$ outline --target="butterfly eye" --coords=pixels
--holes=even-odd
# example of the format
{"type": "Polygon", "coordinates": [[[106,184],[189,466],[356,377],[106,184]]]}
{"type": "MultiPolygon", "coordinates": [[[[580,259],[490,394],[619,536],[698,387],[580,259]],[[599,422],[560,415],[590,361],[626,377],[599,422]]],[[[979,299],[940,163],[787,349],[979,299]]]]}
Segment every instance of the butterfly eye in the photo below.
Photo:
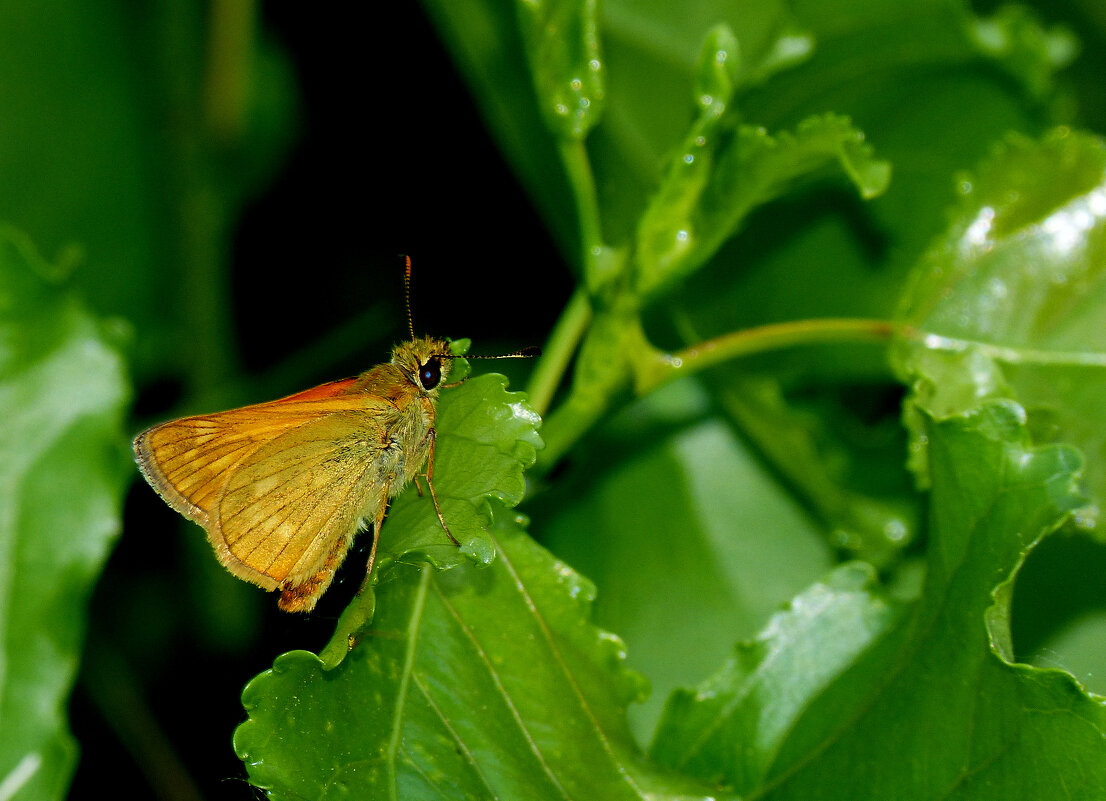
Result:
{"type": "Polygon", "coordinates": [[[441,364],[438,356],[432,356],[420,367],[419,374],[419,380],[425,390],[430,390],[435,388],[439,383],[441,379],[441,364]]]}

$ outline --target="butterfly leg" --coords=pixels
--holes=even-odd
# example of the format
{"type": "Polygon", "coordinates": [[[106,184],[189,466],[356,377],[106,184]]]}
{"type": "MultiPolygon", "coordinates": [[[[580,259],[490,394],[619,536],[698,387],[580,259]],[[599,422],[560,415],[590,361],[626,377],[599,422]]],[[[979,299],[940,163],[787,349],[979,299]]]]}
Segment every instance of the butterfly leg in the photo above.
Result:
{"type": "Polygon", "coordinates": [[[365,575],[361,586],[358,592],[361,593],[369,586],[373,571],[380,532],[386,513],[388,498],[389,485],[385,485],[378,507],[379,511],[377,517],[373,523],[373,540],[370,549],[365,575]]]}
{"type": "MultiPolygon", "coordinates": [[[[427,436],[429,440],[429,451],[425,476],[427,484],[438,518],[443,529],[453,544],[459,547],[460,543],[454,536],[448,527],[435,492],[432,479],[433,477],[433,472],[436,438],[435,431],[432,427],[428,432],[427,436]]],[[[418,486],[417,477],[416,478],[416,486],[418,486]]]]}

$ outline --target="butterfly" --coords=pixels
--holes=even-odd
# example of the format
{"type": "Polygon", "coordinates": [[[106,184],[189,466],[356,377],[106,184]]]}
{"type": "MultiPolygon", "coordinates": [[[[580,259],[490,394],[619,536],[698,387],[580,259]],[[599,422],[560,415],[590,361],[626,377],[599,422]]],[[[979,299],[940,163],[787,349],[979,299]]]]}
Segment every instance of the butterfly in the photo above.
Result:
{"type": "MultiPolygon", "coordinates": [[[[414,336],[408,299],[408,320],[412,339],[395,346],[390,362],[375,366],[357,377],[327,383],[277,400],[211,414],[191,416],[147,428],[133,439],[135,459],[145,479],[173,509],[203,527],[219,561],[234,575],[268,590],[280,590],[279,607],[288,612],[310,612],[332,581],[359,529],[371,524],[373,537],[365,581],[371,576],[381,527],[390,500],[412,481],[424,479],[443,531],[455,545],[459,544],[446,523],[433,484],[437,400],[451,372],[455,358],[446,339],[414,336]]],[[[532,348],[487,359],[538,355],[532,348]]],[[[410,287],[410,259],[406,262],[405,283],[410,287]]]]}

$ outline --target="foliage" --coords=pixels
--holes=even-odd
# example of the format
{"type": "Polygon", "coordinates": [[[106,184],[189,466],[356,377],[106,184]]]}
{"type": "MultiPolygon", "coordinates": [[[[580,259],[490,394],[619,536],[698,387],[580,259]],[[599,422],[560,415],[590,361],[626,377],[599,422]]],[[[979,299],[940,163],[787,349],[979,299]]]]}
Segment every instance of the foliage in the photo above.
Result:
{"type": "MultiPolygon", "coordinates": [[[[235,674],[213,665],[165,680],[171,694],[249,683],[223,725],[200,722],[200,738],[232,743],[247,781],[276,798],[640,798],[903,799],[1100,798],[1106,790],[1106,712],[1097,694],[1106,627],[1096,566],[1105,565],[1099,510],[1106,488],[1102,408],[1106,143],[1091,98],[1103,32],[1076,15],[1071,29],[1048,24],[1023,5],[982,13],[951,0],[640,3],[552,0],[423,3],[496,144],[542,218],[575,283],[520,394],[492,373],[442,391],[434,483],[460,549],[447,543],[428,498],[408,490],[389,509],[372,584],[351,600],[342,576],[310,619],[278,640],[261,634],[258,592],[221,576],[193,527],[183,529],[185,614],[160,589],[125,587],[137,643],[119,659],[166,671],[171,627],[193,617],[214,641],[258,648],[235,674]],[[1077,604],[1025,594],[1048,576],[1077,604]]],[[[26,733],[0,724],[0,798],[59,798],[73,767],[73,744],[58,713],[80,651],[88,583],[104,558],[119,506],[125,379],[114,339],[18,233],[6,231],[0,260],[6,520],[0,524],[5,649],[0,660],[0,721],[27,720],[26,733]]],[[[279,48],[245,37],[228,50],[257,73],[249,99],[218,80],[205,87],[194,48],[180,96],[212,103],[155,158],[181,207],[173,212],[135,201],[159,183],[134,170],[123,201],[70,219],[92,254],[76,281],[101,312],[127,315],[138,334],[130,354],[141,385],[177,375],[187,392],[176,410],[256,399],[344,365],[367,315],[274,372],[235,381],[228,285],[217,280],[241,206],[280,162],[294,103],[279,48]],[[132,214],[134,280],[106,275],[103,241],[89,233],[113,213],[132,214]],[[159,243],[175,254],[168,277],[148,267],[159,243]]],[[[94,614],[84,682],[147,771],[174,776],[123,722],[94,614]]],[[[515,287],[506,299],[471,274],[478,291],[460,299],[500,322],[516,308],[537,316],[543,292],[515,287]]],[[[65,220],[39,203],[0,196],[0,210],[53,249],[65,220]]],[[[196,42],[204,24],[170,3],[135,26],[171,43],[180,22],[196,42]]],[[[154,141],[119,86],[104,80],[94,94],[139,141],[154,141]]],[[[88,38],[79,58],[124,67],[101,33],[88,38]]],[[[482,201],[456,211],[472,230],[484,223],[482,201]]],[[[245,282],[257,304],[268,282],[245,282]]],[[[0,173],[26,169],[0,155],[0,173]]],[[[168,517],[139,530],[146,543],[168,517]]],[[[211,30],[238,30],[216,14],[211,30]]]]}
{"type": "Polygon", "coordinates": [[[4,422],[0,442],[0,509],[0,547],[4,569],[0,574],[0,627],[4,632],[0,666],[0,797],[59,797],[65,790],[76,763],[76,746],[66,724],[63,708],[80,660],[90,589],[121,526],[121,498],[129,473],[122,428],[129,391],[119,344],[122,332],[95,319],[65,285],[65,271],[44,261],[21,236],[5,227],[0,232],[0,412],[4,422]]]}

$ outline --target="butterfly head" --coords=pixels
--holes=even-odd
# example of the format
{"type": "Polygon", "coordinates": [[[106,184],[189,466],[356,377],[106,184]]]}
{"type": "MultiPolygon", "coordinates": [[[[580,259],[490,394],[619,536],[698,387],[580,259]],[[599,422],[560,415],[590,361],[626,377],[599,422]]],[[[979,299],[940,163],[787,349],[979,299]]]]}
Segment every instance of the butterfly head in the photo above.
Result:
{"type": "Polygon", "coordinates": [[[429,393],[434,392],[450,374],[453,364],[453,355],[450,350],[449,343],[443,340],[430,337],[421,337],[399,344],[394,348],[391,363],[402,371],[407,378],[421,391],[429,393]]]}

